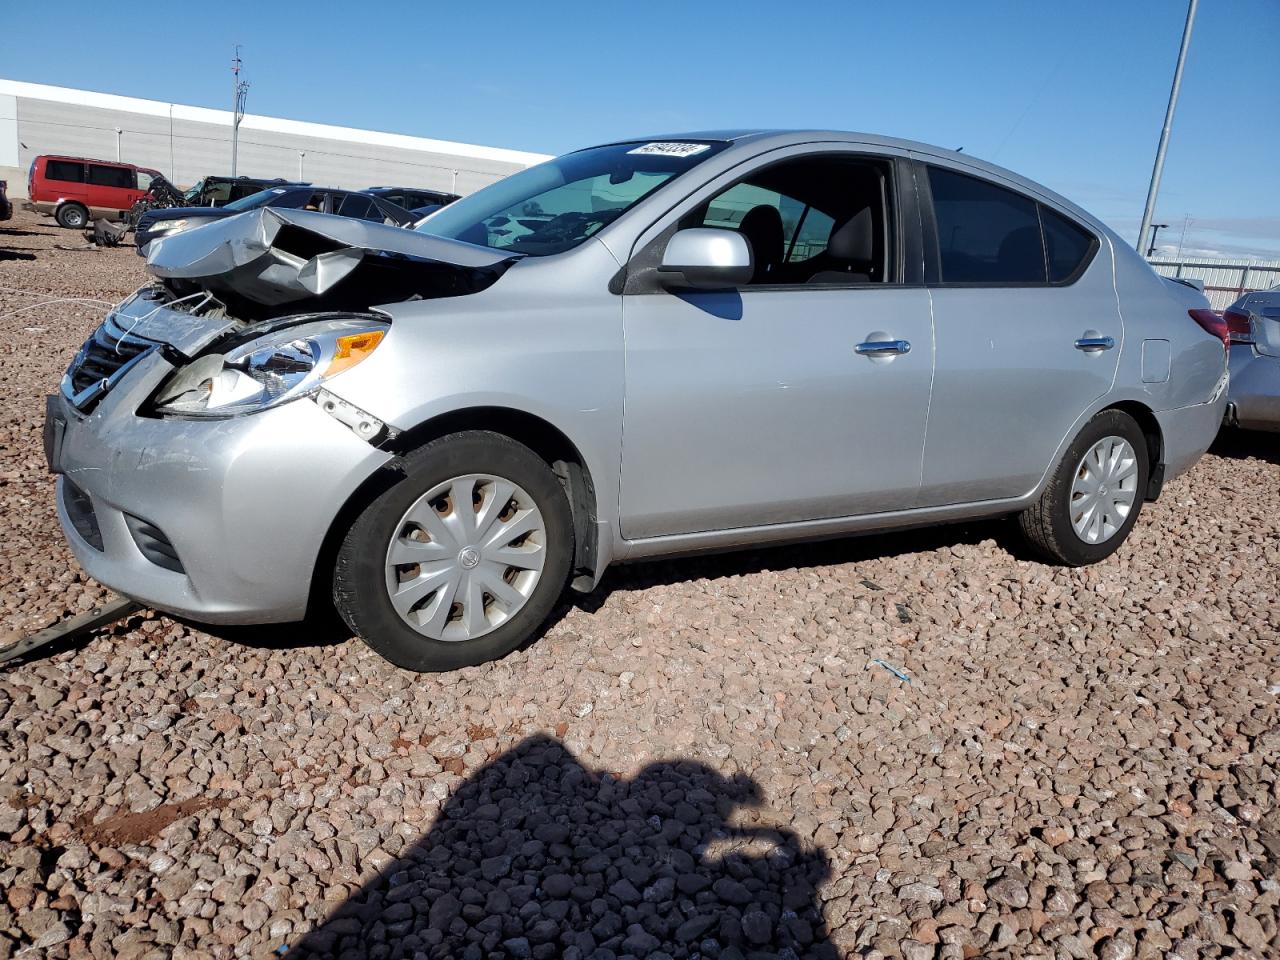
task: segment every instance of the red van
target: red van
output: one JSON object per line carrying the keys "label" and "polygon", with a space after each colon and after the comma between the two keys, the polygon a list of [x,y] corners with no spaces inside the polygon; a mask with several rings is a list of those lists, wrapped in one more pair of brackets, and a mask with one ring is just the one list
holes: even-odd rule
{"label": "red van", "polygon": [[91,219],[123,220],[135,202],[145,195],[153,178],[161,175],[157,171],[130,164],[64,156],[40,155],[33,160],[29,174],[27,208],[55,216],[60,225],[71,228],[83,228]]}

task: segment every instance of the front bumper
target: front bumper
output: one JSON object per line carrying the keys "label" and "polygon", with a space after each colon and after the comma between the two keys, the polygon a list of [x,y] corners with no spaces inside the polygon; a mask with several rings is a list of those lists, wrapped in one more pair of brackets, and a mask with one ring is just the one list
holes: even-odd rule
{"label": "front bumper", "polygon": [[1230,353],[1231,384],[1228,396],[1235,409],[1237,425],[1246,429],[1268,431],[1280,431],[1280,358],[1259,354],[1251,344],[1233,344]]}
{"label": "front bumper", "polygon": [[130,372],[86,417],[59,396],[50,400],[50,422],[64,421],[62,428],[50,428],[51,469],[60,474],[57,493],[59,522],[80,564],[98,582],[155,608],[209,623],[254,623],[296,620],[305,614],[317,557],[333,519],[359,485],[391,457],[366,443],[307,398],[268,411],[224,420],[179,420],[138,417],[135,412],[173,368],[155,355]]}

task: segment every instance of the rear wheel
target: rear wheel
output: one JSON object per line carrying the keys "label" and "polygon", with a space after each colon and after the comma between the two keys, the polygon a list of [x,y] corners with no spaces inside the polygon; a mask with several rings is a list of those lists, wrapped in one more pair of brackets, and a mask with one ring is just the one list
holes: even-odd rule
{"label": "rear wheel", "polygon": [[1148,453],[1144,433],[1133,419],[1119,410],[1106,410],[1094,417],[1072,443],[1036,504],[1019,515],[1020,527],[1033,547],[1051,561],[1075,567],[1097,562],[1114,553],[1127,537],[1138,517],[1144,500],[1149,473]]}
{"label": "rear wheel", "polygon": [[419,671],[449,670],[502,657],[525,642],[547,618],[567,581],[574,545],[570,510],[563,488],[549,466],[525,446],[496,433],[472,431],[443,437],[406,456],[405,478],[377,498],[355,521],[340,548],[334,574],[334,602],[346,622],[370,647],[397,665]]}
{"label": "rear wheel", "polygon": [[55,216],[58,223],[65,228],[78,229],[84,227],[88,221],[88,210],[78,203],[65,203],[57,209]]}

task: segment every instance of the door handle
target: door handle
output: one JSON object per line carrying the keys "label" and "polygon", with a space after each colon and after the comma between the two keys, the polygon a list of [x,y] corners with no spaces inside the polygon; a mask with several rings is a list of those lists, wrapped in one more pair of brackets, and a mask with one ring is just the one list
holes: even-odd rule
{"label": "door handle", "polygon": [[1115,339],[1109,336],[1087,336],[1076,340],[1074,346],[1079,350],[1091,353],[1095,353],[1110,349],[1115,346]]}
{"label": "door handle", "polygon": [[872,357],[884,357],[909,353],[911,346],[908,341],[900,339],[892,340],[876,340],[863,342],[856,345],[854,349],[857,355]]}

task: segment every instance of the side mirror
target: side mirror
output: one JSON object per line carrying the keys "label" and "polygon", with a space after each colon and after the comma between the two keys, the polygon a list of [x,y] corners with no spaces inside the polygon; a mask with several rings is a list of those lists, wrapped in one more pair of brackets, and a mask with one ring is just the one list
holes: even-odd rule
{"label": "side mirror", "polygon": [[746,238],[736,231],[716,228],[696,227],[677,231],[668,243],[658,270],[660,280],[665,286],[707,289],[724,289],[750,283],[754,272],[754,263],[751,248]]}

